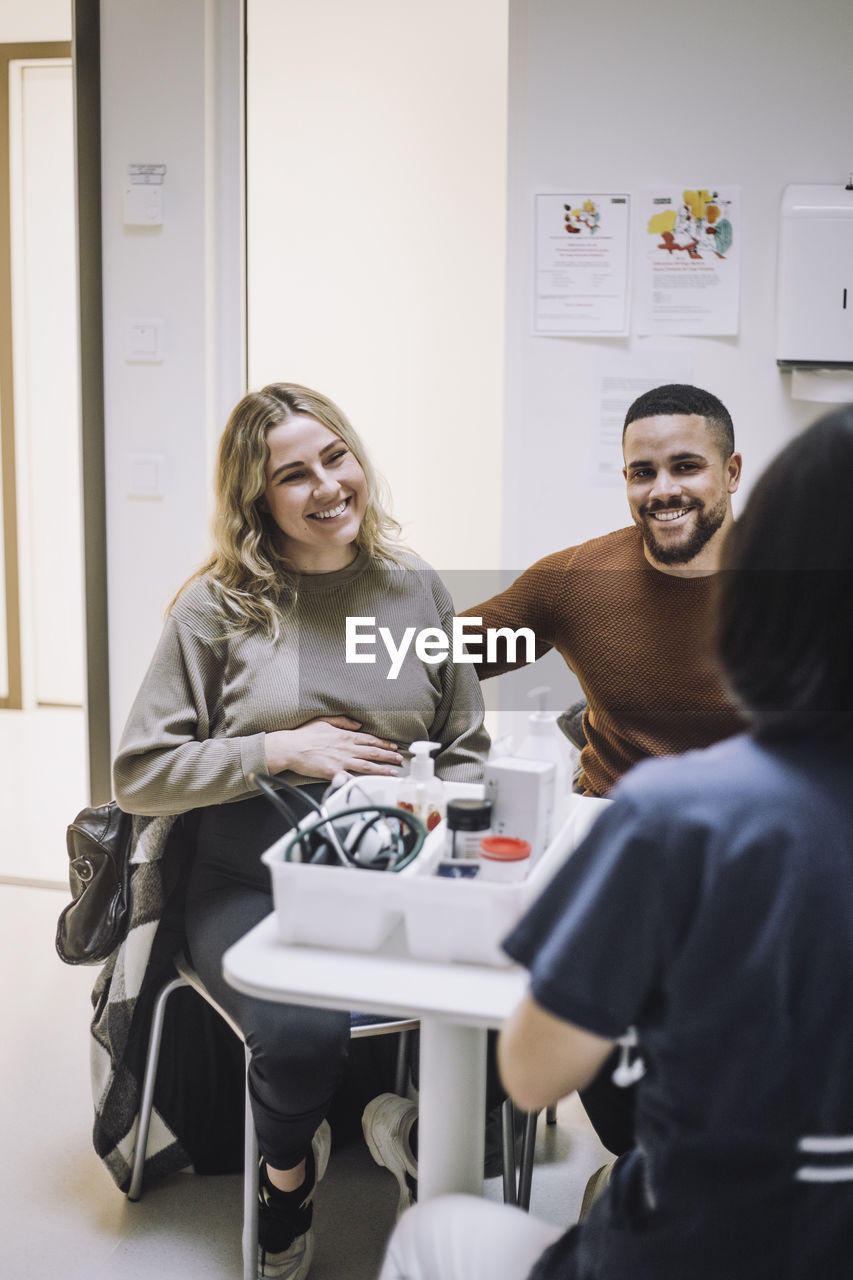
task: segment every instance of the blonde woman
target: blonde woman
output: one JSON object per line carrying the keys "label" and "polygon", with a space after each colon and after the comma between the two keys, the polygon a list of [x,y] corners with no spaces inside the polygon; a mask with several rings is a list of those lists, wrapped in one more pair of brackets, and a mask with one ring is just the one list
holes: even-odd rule
{"label": "blonde woman", "polygon": [[411,741],[423,738],[441,743],[435,770],[443,779],[478,780],[488,747],[478,682],[470,665],[426,665],[409,653],[396,679],[389,680],[383,663],[346,663],[346,617],[371,617],[399,638],[407,628],[449,627],[453,609],[448,593],[431,568],[399,546],[399,528],[383,506],[379,481],[351,424],[330,400],[299,385],[276,383],[244,396],[229,419],[219,447],[216,472],[215,550],[205,567],[183,588],[171,606],[163,634],[129,717],[114,767],[116,799],[127,812],[147,815],[192,813],[197,847],[187,889],[185,928],[190,958],[211,993],[242,1028],[251,1051],[250,1092],[262,1159],[258,1276],[302,1280],[312,1256],[311,1197],[329,1156],[328,1125],[321,1125],[342,1075],[349,1045],[349,1014],[269,1004],[240,995],[222,982],[223,951],[272,910],[268,873],[259,856],[281,833],[281,819],[249,781],[253,772],[270,772],[316,796],[339,770],[365,775],[395,774]]}

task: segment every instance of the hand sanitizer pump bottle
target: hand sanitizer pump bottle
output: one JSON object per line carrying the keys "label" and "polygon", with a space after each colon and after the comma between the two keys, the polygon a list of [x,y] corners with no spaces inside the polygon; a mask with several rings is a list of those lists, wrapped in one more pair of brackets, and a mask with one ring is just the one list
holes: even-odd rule
{"label": "hand sanitizer pump bottle", "polygon": [[440,750],[442,744],[423,741],[417,741],[410,744],[411,759],[409,776],[403,782],[400,792],[399,807],[412,813],[424,823],[428,831],[432,831],[444,817],[446,808],[443,784],[434,774],[434,765],[430,752]]}
{"label": "hand sanitizer pump bottle", "polygon": [[569,806],[574,768],[570,747],[557,722],[557,714],[546,710],[546,702],[550,689],[544,686],[531,690],[527,697],[538,700],[539,708],[530,715],[526,733],[517,749],[512,753],[516,756],[553,762],[556,769],[554,815],[552,836],[564,820]]}

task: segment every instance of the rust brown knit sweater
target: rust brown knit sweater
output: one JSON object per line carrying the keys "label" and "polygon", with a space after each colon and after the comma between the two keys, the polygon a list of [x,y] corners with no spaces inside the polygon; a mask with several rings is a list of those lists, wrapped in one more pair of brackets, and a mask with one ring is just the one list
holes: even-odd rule
{"label": "rust brown knit sweater", "polygon": [[[508,590],[465,612],[483,618],[483,627],[531,627],[537,636],[537,658],[555,647],[578,678],[589,704],[584,719],[587,742],[581,756],[583,773],[579,786],[587,793],[605,796],[622,774],[641,759],[703,747],[740,731],[745,724],[728,698],[714,658],[709,621],[713,595],[712,575],[684,579],[654,569],[644,558],[640,533],[632,526],[545,557],[520,576]],[[481,679],[506,672],[513,664],[499,662],[475,667]]]}

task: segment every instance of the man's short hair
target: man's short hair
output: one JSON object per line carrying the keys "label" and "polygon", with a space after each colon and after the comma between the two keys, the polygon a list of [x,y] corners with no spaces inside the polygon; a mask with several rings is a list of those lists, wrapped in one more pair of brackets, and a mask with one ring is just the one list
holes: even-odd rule
{"label": "man's short hair", "polygon": [[644,393],[636,399],[627,411],[622,436],[623,448],[627,427],[634,421],[655,416],[694,415],[703,417],[706,421],[711,434],[724,459],[728,459],[735,450],[734,429],[730,414],[720,400],[709,392],[688,384],[667,384]]}
{"label": "man's short hair", "polygon": [[765,737],[810,734],[824,741],[841,738],[853,747],[853,505],[849,501],[849,478],[853,464],[853,405],[830,413],[790,442],[759,478],[723,546],[723,570],[717,576],[717,649],[735,697],[752,717],[755,733]]}

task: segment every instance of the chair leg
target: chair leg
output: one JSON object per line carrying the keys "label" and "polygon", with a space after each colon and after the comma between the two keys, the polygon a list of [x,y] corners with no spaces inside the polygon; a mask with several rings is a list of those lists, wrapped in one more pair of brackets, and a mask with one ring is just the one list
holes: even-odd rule
{"label": "chair leg", "polygon": [[[193,986],[184,977],[178,976],[165,985],[158,995],[154,1005],[140,1099],[136,1145],[128,1198],[133,1201],[140,1199],[163,1027],[167,1000],[173,991],[183,986]],[[248,1078],[248,1070],[251,1058],[250,1050],[245,1046],[246,1075],[245,1092],[244,1145],[243,1232],[242,1238],[243,1280],[256,1280],[257,1272],[258,1196],[259,1182],[259,1158],[257,1138],[251,1107]],[[207,1002],[229,1022],[236,1034],[240,1034],[234,1025],[212,1001]]]}
{"label": "chair leg", "polygon": [[523,1141],[520,1165],[518,1192],[518,1207],[529,1211],[534,1160],[538,1113],[534,1111],[525,1114]]}
{"label": "chair leg", "polygon": [[257,1270],[258,1199],[259,1183],[259,1156],[257,1138],[251,1107],[248,1080],[248,1069],[251,1058],[250,1051],[246,1048],[245,1126],[244,1131],[244,1191],[242,1248],[243,1258],[243,1280],[256,1280]]}
{"label": "chair leg", "polygon": [[166,1004],[169,997],[173,991],[187,984],[183,978],[176,977],[161,989],[154,1006],[139,1108],[137,1135],[131,1179],[126,1198],[132,1201],[138,1201],[141,1193],[150,1124]]}
{"label": "chair leg", "polygon": [[409,1032],[404,1030],[398,1033],[397,1055],[394,1082],[394,1092],[401,1096],[405,1096],[407,1091]]}
{"label": "chair leg", "polygon": [[547,1106],[546,1113],[546,1123],[550,1126],[557,1124],[557,1108],[555,1104]]}
{"label": "chair leg", "polygon": [[514,1107],[511,1099],[505,1098],[501,1108],[501,1120],[503,1167],[503,1196],[505,1204],[513,1205],[517,1204],[517,1191],[514,1126]]}
{"label": "chair leg", "polygon": [[154,1107],[154,1086],[158,1077],[158,1063],[160,1059],[160,1042],[163,1037],[163,1021],[169,996],[180,987],[186,987],[187,983],[181,978],[173,978],[161,991],[155,1003],[151,1018],[151,1031],[149,1035],[149,1049],[145,1061],[145,1073],[142,1077],[142,1093],[136,1133],[136,1149],[133,1153],[133,1169],[127,1195],[128,1201],[136,1201],[142,1195],[142,1179],[145,1174],[145,1158],[149,1143],[149,1131],[151,1124],[151,1112]]}

